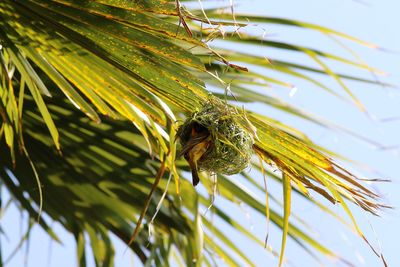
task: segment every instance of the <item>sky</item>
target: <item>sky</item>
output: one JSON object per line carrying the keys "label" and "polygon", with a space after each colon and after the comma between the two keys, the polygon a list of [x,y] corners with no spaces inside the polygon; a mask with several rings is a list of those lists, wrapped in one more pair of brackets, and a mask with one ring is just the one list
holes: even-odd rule
{"label": "sky", "polygon": [[[353,82],[346,82],[352,91],[366,106],[368,114],[363,113],[353,105],[341,101],[305,82],[281,75],[282,79],[295,86],[295,91],[282,88],[271,88],[265,93],[281,97],[286,101],[362,135],[375,142],[367,142],[343,132],[322,128],[272,109],[258,106],[249,107],[299,129],[308,135],[313,141],[361,164],[341,163],[362,177],[392,179],[392,183],[370,185],[382,195],[385,202],[395,207],[400,206],[399,169],[399,159],[400,109],[400,89],[393,89]],[[340,0],[285,0],[275,1],[251,0],[249,1],[235,1],[237,10],[264,15],[292,18],[327,26],[378,45],[383,49],[370,49],[344,40],[346,46],[356,51],[361,58],[370,65],[389,73],[385,76],[378,79],[400,86],[400,34],[398,33],[400,1],[394,0],[368,0],[362,1]],[[302,216],[314,230],[318,240],[336,250],[345,257],[352,260],[358,266],[374,267],[383,265],[362,240],[313,207],[299,199],[294,199],[293,213]],[[26,246],[5,266],[18,267],[27,262],[26,266],[75,266],[75,246],[73,238],[56,223],[52,226],[63,240],[64,246],[58,245],[51,241],[40,228],[35,226],[29,242],[29,253],[25,254]],[[353,209],[361,228],[375,248],[380,246],[389,266],[400,266],[398,251],[400,216],[398,209],[384,211],[379,218],[371,216]],[[331,39],[320,34],[289,27],[270,26],[262,27],[258,25],[247,30],[257,32],[273,40],[281,40],[313,47],[348,57],[353,56]],[[1,220],[1,228],[7,232],[7,238],[1,235],[3,258],[7,258],[27,228],[27,219],[12,206]],[[299,266],[319,266],[293,242],[289,241],[285,255]],[[263,266],[267,263],[276,264],[276,260],[261,249],[243,241],[244,247],[250,247],[249,256],[257,262],[257,266]],[[243,221],[248,224],[257,235],[264,236],[264,221],[255,215],[250,218],[246,217],[246,207],[237,211],[243,213]],[[266,57],[279,58],[302,62],[305,58],[291,53],[285,53],[272,49],[260,49],[256,53],[263,53]],[[126,266],[131,263],[139,263],[128,253],[122,256],[125,246],[116,239],[116,266]],[[348,72],[372,79],[371,75],[339,64],[329,63],[331,67],[342,72]],[[271,243],[279,247],[280,233],[277,229],[271,227]],[[325,83],[344,95],[343,91],[335,82],[328,78],[318,77]],[[335,262],[323,261],[328,266],[341,266]],[[270,189],[280,191],[279,185],[272,183]],[[333,207],[334,212],[344,214],[340,207]],[[225,204],[223,200],[217,197],[216,204]],[[93,262],[89,257],[89,266],[94,266]],[[242,242],[239,236],[235,236],[238,242]],[[4,188],[1,193],[6,194]]]}

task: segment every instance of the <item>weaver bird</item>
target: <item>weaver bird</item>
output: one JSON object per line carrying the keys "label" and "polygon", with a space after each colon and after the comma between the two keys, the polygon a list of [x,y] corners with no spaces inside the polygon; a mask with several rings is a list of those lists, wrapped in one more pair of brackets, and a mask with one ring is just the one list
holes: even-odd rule
{"label": "weaver bird", "polygon": [[183,155],[188,162],[192,172],[192,182],[195,187],[200,181],[198,174],[199,169],[198,168],[198,162],[207,151],[209,149],[211,142],[211,136],[208,130],[203,126],[195,122],[194,122],[191,127],[190,135],[188,136],[186,141],[182,148],[180,155]]}

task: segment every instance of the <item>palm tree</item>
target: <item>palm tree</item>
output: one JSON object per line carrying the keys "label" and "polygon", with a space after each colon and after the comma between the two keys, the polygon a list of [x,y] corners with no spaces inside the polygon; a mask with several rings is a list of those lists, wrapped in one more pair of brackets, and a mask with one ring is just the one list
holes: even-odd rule
{"label": "palm tree", "polygon": [[[347,59],[325,51],[285,42],[273,41],[242,29],[249,23],[272,24],[302,28],[371,47],[375,46],[351,36],[321,26],[299,21],[272,17],[245,15],[219,8],[187,8],[177,0],[173,3],[163,0],[132,1],[128,0],[28,0],[24,1],[4,0],[0,2],[0,34],[1,80],[0,93],[1,137],[0,180],[11,194],[13,201],[28,213],[33,223],[37,223],[57,242],[61,241],[50,225],[50,221],[57,221],[76,238],[79,266],[85,266],[85,243],[90,242],[96,266],[113,266],[114,249],[110,237],[111,232],[125,242],[143,263],[166,266],[171,258],[185,266],[213,265],[213,257],[220,257],[230,266],[255,265],[226,233],[221,225],[201,213],[205,208],[220,222],[229,224],[231,229],[263,247],[264,241],[240,223],[237,216],[220,206],[211,205],[218,187],[218,196],[235,205],[243,202],[282,230],[282,246],[277,250],[266,243],[267,250],[278,258],[281,266],[287,235],[310,253],[346,261],[336,253],[311,236],[308,232],[289,220],[292,194],[303,197],[335,218],[340,220],[321,199],[326,199],[343,207],[358,234],[365,239],[348,206],[351,202],[375,215],[382,206],[379,196],[366,187],[357,177],[336,163],[334,153],[315,144],[299,131],[263,114],[242,110],[246,103],[258,103],[327,127],[332,125],[268,94],[260,93],[259,89],[268,86],[292,87],[286,82],[262,70],[272,69],[277,73],[304,80],[336,97],[344,97],[315,79],[315,73],[333,78],[347,95],[346,99],[364,111],[362,104],[344,83],[345,79],[377,85],[381,82],[335,72],[323,62],[336,61],[374,74],[378,71],[364,63]],[[252,172],[244,171],[229,177],[220,172],[211,175],[201,174],[203,189],[194,188],[185,178],[190,166],[179,155],[179,126],[194,112],[199,112],[215,96],[240,118],[236,123],[252,136],[255,142],[250,151],[254,155],[250,163]],[[259,54],[244,52],[240,47],[264,46],[305,55],[320,67],[316,67],[264,57]],[[270,201],[278,201],[257,174],[282,183],[284,199],[282,205],[283,213],[268,206]],[[261,202],[242,180],[266,194],[266,200]],[[310,198],[310,192],[318,194],[321,198]]]}

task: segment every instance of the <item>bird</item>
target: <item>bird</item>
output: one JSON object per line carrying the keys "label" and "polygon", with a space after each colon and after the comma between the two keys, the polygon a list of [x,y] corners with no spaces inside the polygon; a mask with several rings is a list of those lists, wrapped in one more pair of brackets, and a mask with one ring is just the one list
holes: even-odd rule
{"label": "bird", "polygon": [[183,155],[189,164],[192,174],[192,183],[195,187],[200,181],[198,174],[199,169],[198,166],[198,162],[202,157],[208,150],[210,146],[211,142],[211,136],[208,130],[203,126],[198,123],[193,123],[191,127],[190,134],[187,141],[183,146],[180,155]]}

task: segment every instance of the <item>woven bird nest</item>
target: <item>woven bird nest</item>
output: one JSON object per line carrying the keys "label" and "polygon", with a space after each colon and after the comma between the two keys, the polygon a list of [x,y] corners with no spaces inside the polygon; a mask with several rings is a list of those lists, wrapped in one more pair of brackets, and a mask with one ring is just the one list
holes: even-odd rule
{"label": "woven bird nest", "polygon": [[206,171],[229,175],[235,174],[240,172],[248,166],[252,155],[254,140],[253,136],[244,126],[249,123],[244,112],[239,112],[236,108],[229,106],[218,98],[211,96],[200,111],[192,113],[190,117],[180,127],[177,133],[183,148],[190,139],[193,127],[204,127],[208,131],[211,136],[211,144],[207,150],[197,163],[200,171]]}

